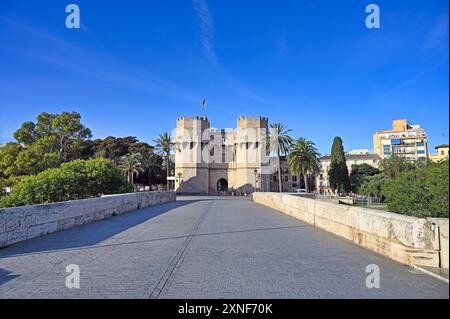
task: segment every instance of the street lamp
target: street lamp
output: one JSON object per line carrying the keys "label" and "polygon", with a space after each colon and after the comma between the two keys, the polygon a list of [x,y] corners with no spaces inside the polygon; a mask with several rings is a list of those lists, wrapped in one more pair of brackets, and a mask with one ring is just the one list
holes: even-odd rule
{"label": "street lamp", "polygon": [[254,189],[255,193],[257,190],[256,186],[258,185],[256,185],[257,181],[257,176],[258,172],[256,168],[254,169],[255,181]]}

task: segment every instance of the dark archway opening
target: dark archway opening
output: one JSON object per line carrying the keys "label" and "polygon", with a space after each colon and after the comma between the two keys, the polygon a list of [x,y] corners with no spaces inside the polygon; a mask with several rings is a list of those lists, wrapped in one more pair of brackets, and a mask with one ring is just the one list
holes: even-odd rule
{"label": "dark archway opening", "polygon": [[217,191],[220,192],[224,192],[228,190],[228,181],[224,178],[222,178],[218,180],[217,185]]}

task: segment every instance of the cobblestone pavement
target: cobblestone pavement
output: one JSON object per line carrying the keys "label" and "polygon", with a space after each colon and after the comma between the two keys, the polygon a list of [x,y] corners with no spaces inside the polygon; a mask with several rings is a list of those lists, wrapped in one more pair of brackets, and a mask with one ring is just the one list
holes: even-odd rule
{"label": "cobblestone pavement", "polygon": [[[449,298],[448,284],[392,261],[274,210],[254,203],[245,198],[181,197],[178,201],[126,214],[14,245],[0,250],[0,298]],[[70,264],[77,264],[80,269],[80,289],[69,289],[65,287],[66,267]],[[366,266],[370,264],[377,264],[380,269],[380,289],[366,289]]]}

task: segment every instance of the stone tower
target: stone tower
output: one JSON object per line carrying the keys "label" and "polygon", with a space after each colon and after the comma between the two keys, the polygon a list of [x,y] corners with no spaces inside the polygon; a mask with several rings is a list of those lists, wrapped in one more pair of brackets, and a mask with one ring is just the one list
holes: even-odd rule
{"label": "stone tower", "polygon": [[235,135],[236,161],[235,159],[234,181],[237,187],[243,188],[248,192],[253,191],[257,181],[257,175],[255,178],[255,168],[258,174],[261,174],[261,170],[264,165],[265,159],[263,140],[268,128],[268,119],[264,117],[247,117],[239,116],[237,123],[237,127]]}
{"label": "stone tower", "polygon": [[210,124],[207,117],[178,117],[177,122],[175,141],[175,189],[184,193],[191,193],[208,194],[208,181],[209,177],[208,164],[202,160],[202,146],[208,141],[204,141],[204,136],[207,136],[210,128]]}
{"label": "stone tower", "polygon": [[231,190],[231,189],[247,193],[253,192],[257,185],[259,175],[264,174],[264,167],[269,165],[269,159],[264,150],[263,140],[268,129],[268,119],[264,117],[241,117],[237,120],[237,129],[211,129],[207,117],[181,117],[177,119],[177,126],[175,140],[175,188],[179,193],[194,194],[212,194]]}

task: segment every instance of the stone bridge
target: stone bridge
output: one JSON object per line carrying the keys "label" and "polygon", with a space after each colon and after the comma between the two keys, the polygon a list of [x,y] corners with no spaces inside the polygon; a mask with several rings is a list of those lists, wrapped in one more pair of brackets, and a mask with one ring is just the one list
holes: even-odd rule
{"label": "stone bridge", "polygon": [[[146,208],[13,244],[0,250],[0,298],[449,298],[448,284],[413,268],[394,261],[276,210],[256,203],[247,198],[225,197],[180,197],[175,201]],[[80,288],[66,288],[66,267],[72,264],[78,265],[80,272]],[[368,288],[366,266],[376,264],[380,271],[380,288]]]}

